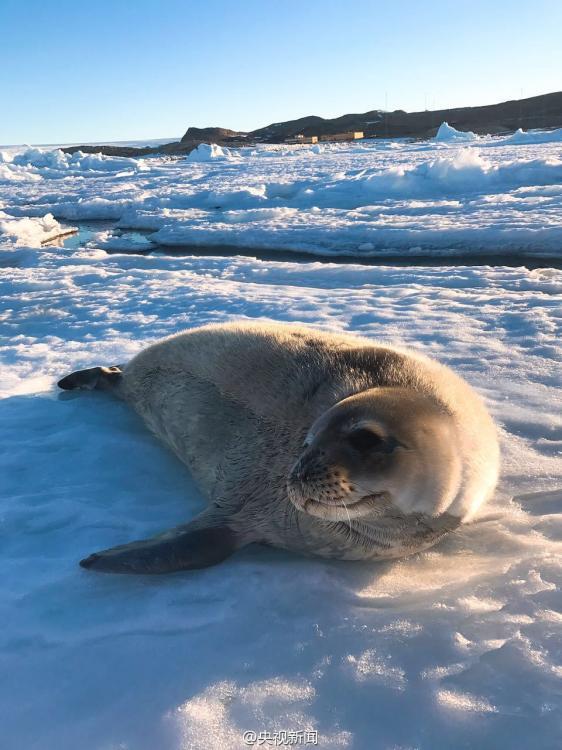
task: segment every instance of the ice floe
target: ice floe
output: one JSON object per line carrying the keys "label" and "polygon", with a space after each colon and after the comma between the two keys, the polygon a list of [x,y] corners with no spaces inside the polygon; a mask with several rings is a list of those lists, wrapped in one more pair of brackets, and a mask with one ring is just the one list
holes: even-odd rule
{"label": "ice floe", "polygon": [[501,253],[560,256],[562,244],[562,152],[555,132],[535,132],[504,137],[442,142],[366,141],[359,144],[329,144],[317,146],[260,146],[230,149],[203,143],[186,158],[154,157],[134,159],[29,148],[5,154],[0,164],[0,209],[12,216],[35,218],[50,213],[59,221],[112,220],[129,229],[152,230],[154,242],[169,246],[210,245],[304,251],[321,255],[387,255]]}

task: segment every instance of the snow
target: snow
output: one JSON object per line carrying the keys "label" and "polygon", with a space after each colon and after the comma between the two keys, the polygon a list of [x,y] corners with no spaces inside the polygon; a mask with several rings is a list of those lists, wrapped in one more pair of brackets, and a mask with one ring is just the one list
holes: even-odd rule
{"label": "snow", "polygon": [[440,126],[435,137],[435,141],[442,142],[448,142],[452,141],[456,142],[461,141],[473,141],[477,140],[476,134],[471,131],[460,131],[451,126],[447,122],[443,122]]}
{"label": "snow", "polygon": [[511,144],[536,144],[554,142],[562,142],[562,128],[545,131],[525,131],[520,128],[510,136],[505,138],[504,143]]}
{"label": "snow", "polygon": [[41,217],[13,218],[0,210],[0,243],[9,243],[16,246],[21,245],[38,246],[46,242],[73,231],[73,227],[64,227],[49,213]]}
{"label": "snow", "polygon": [[50,212],[58,221],[115,220],[121,228],[152,231],[151,241],[169,247],[214,245],[349,256],[507,254],[559,256],[562,245],[562,149],[555,131],[536,131],[521,135],[477,138],[471,141],[436,141],[378,140],[356,143],[286,146],[258,146],[227,150],[215,144],[202,144],[186,158],[154,157],[135,159],[30,148],[5,152],[0,163],[0,209],[13,217],[41,217]]}
{"label": "snow", "polygon": [[145,169],[145,162],[141,160],[133,160],[122,157],[109,157],[100,153],[88,154],[78,151],[71,154],[66,153],[59,149],[52,150],[30,147],[21,152],[12,150],[0,152],[0,166],[3,170],[0,174],[0,181],[3,175],[5,180],[16,179],[20,176],[26,174],[31,181],[43,178],[60,178],[70,176],[84,177],[106,173],[116,173],[119,177]]}
{"label": "snow", "polygon": [[[243,148],[236,158],[199,163],[153,158],[93,170],[92,161],[57,167],[58,155],[3,162],[38,178],[0,184],[1,399],[0,460],[3,588],[0,604],[2,750],[155,750],[240,750],[244,731],[317,731],[321,748],[450,750],[459,747],[555,750],[561,730],[562,524],[561,320],[562,272],[553,268],[467,266],[395,267],[264,261],[246,257],[114,253],[143,244],[127,227],[149,231],[148,237],[198,237],[200,242],[268,242],[278,249],[295,249],[296,232],[312,252],[381,253],[375,222],[389,216],[423,248],[428,231],[435,241],[461,224],[488,248],[499,245],[504,230],[515,243],[523,230],[539,232],[555,255],[562,193],[559,146],[553,143],[498,146],[389,143],[336,146],[318,154],[308,149]],[[482,393],[500,427],[503,458],[502,478],[493,502],[472,522],[428,552],[400,561],[375,565],[300,558],[277,550],[247,549],[214,569],[154,578],[94,575],[76,564],[88,552],[152,534],[189,519],[204,503],[182,465],[158,443],[126,407],[101,393],[57,393],[55,379],[77,367],[123,362],[153,340],[190,326],[242,318],[293,321],[412,346],[452,366]],[[40,225],[92,217],[119,220],[124,233],[94,232],[84,247],[41,247]],[[384,197],[383,185],[398,185],[392,197]]]}

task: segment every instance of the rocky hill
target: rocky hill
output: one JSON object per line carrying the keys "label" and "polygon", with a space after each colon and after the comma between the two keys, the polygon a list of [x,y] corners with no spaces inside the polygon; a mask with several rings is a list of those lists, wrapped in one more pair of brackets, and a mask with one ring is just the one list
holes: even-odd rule
{"label": "rocky hill", "polygon": [[416,112],[372,110],[362,114],[347,114],[331,120],[313,116],[270,125],[250,132],[247,137],[274,142],[302,133],[306,136],[331,134],[351,130],[363,131],[366,137],[433,137],[441,123],[446,121],[458,130],[470,130],[480,134],[494,134],[514,131],[520,127],[524,129],[562,127],[562,91],[525,99],[509,101],[493,105]]}
{"label": "rocky hill", "polygon": [[347,114],[333,119],[311,116],[273,124],[248,132],[234,131],[226,128],[214,127],[201,128],[189,127],[180,141],[153,148],[136,149],[132,147],[106,146],[72,146],[62,150],[69,152],[80,150],[87,152],[100,152],[115,155],[131,156],[152,153],[182,154],[190,151],[202,142],[234,146],[258,143],[279,143],[298,134],[309,135],[327,135],[345,131],[363,131],[366,137],[403,137],[426,138],[434,136],[440,124],[445,121],[458,130],[470,130],[479,134],[495,134],[511,132],[519,128],[525,129],[562,127],[562,91],[548,94],[490,105],[416,112],[372,110],[361,114]]}

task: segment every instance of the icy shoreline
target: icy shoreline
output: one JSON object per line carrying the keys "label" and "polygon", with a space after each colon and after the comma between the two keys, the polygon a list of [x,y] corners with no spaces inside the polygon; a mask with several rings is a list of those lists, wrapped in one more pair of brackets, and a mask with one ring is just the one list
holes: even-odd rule
{"label": "icy shoreline", "polygon": [[[547,133],[519,133],[503,138],[475,137],[468,141],[456,136],[433,142],[375,141],[352,144],[226,149],[215,146],[201,147],[186,159],[155,157],[139,159],[32,149],[4,155],[0,161],[0,209],[13,221],[39,219],[50,213],[59,221],[114,220],[120,228],[150,232],[149,240],[160,246],[226,246],[302,252],[319,255],[377,256],[392,255],[518,254],[548,257],[562,256],[562,158],[560,130]],[[5,232],[0,242],[9,243]]]}

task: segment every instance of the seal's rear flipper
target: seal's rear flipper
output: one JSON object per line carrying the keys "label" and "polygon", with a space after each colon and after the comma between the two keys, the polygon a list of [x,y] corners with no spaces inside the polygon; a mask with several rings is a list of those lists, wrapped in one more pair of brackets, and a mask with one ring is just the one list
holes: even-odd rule
{"label": "seal's rear flipper", "polygon": [[61,389],[68,390],[73,390],[77,389],[88,390],[100,389],[109,390],[114,388],[120,384],[122,377],[122,372],[120,367],[116,366],[110,367],[96,367],[74,372],[58,381],[58,385]]}
{"label": "seal's rear flipper", "polygon": [[159,574],[184,570],[205,568],[219,563],[228,557],[237,549],[243,546],[233,531],[226,526],[217,526],[195,529],[185,525],[155,537],[115,547],[92,555],[79,562],[82,567],[104,572],[143,574]]}

